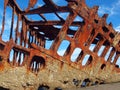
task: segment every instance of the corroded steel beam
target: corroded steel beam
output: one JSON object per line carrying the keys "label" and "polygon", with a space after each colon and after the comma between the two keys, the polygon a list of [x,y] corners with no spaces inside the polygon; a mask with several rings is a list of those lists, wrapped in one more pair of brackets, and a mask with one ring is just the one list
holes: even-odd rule
{"label": "corroded steel beam", "polygon": [[[103,17],[99,17],[97,13],[98,6],[90,8],[85,4],[85,0],[66,0],[68,4],[67,6],[58,6],[51,0],[43,0],[45,4],[43,6],[36,8],[34,7],[38,1],[36,0],[29,0],[28,7],[24,10],[20,9],[19,4],[14,0],[4,0],[4,7],[3,14],[2,29],[0,35],[0,79],[0,87],[7,88],[11,90],[37,90],[38,86],[39,88],[44,87],[52,90],[60,88],[64,89],[65,88],[69,89],[69,88],[90,86],[98,84],[117,82],[120,82],[120,71],[118,63],[120,59],[120,33],[116,32],[113,28],[111,23],[108,25],[106,21],[108,15],[104,13]],[[10,20],[11,25],[8,33],[4,33],[6,29],[5,27],[7,8],[11,9],[12,13],[11,22]],[[46,13],[50,14],[54,14],[59,19],[55,20],[49,20],[45,15]],[[37,21],[39,20],[33,20],[29,19],[28,15],[34,15],[34,14],[39,16],[43,20]],[[64,13],[67,11],[68,15],[65,20],[63,16],[57,13]],[[3,35],[5,34],[8,36],[9,40],[4,40]],[[61,51],[65,51],[62,54]]]}

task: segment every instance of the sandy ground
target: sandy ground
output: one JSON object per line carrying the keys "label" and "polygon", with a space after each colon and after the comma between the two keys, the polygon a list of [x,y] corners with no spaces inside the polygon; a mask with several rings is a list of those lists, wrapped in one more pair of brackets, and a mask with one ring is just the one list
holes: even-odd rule
{"label": "sandy ground", "polygon": [[99,85],[88,87],[83,88],[79,88],[75,89],[77,88],[69,89],[64,89],[67,90],[120,90],[120,83],[112,83],[110,84],[105,84]]}

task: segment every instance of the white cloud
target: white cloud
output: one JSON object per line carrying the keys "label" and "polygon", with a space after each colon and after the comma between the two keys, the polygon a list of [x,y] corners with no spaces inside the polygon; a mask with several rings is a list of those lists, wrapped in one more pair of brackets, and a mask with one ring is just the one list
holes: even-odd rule
{"label": "white cloud", "polygon": [[111,16],[117,14],[119,14],[120,9],[119,11],[120,5],[120,0],[119,0],[115,3],[113,3],[111,7],[109,6],[100,6],[99,9],[98,13],[101,15],[101,14],[104,15],[102,14],[108,13],[110,17]]}
{"label": "white cloud", "polygon": [[115,30],[119,32],[120,32],[120,25],[116,27]]}

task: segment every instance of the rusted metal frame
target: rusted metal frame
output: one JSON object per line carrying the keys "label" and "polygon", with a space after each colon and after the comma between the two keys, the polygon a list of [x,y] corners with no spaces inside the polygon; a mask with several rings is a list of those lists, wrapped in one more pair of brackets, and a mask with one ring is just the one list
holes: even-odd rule
{"label": "rusted metal frame", "polygon": [[21,14],[22,15],[37,14],[42,14],[45,13],[43,14],[47,13],[60,12],[70,12],[69,8],[67,6],[59,7],[58,6],[57,10],[52,10],[52,9],[45,6],[43,6],[32,10],[30,10],[26,12],[27,11],[22,11]]}
{"label": "rusted metal frame", "polygon": [[23,66],[27,65],[28,56],[30,55],[23,53],[23,55],[24,59],[22,64],[20,65]]}
{"label": "rusted metal frame", "polygon": [[28,43],[27,36],[28,29],[28,26],[26,22],[24,22],[23,34],[23,38],[24,46],[25,48]]}
{"label": "rusted metal frame", "polygon": [[89,11],[86,5],[82,5],[84,4],[79,2],[79,4],[77,6],[74,2],[74,4],[70,4],[69,7],[74,11],[81,17],[86,21],[90,20],[88,19],[89,15],[89,13],[88,15]]}
{"label": "rusted metal frame", "polygon": [[23,15],[21,15],[22,10],[20,8],[16,2],[15,0],[9,0],[8,4],[11,8],[15,8],[15,12],[18,16],[19,13],[21,17],[25,19],[25,23],[26,22],[29,20]]}
{"label": "rusted metal frame", "polygon": [[5,53],[4,59],[7,61],[8,57],[9,59],[10,52],[14,45],[15,45],[13,39],[11,39],[7,42],[6,42],[3,52],[4,53]]}
{"label": "rusted metal frame", "polygon": [[42,45],[41,46],[45,48],[45,39],[42,39]]}
{"label": "rusted metal frame", "polygon": [[[109,42],[112,46],[113,41],[112,38],[109,37],[109,34],[112,32],[110,31],[106,33],[104,33],[104,32],[99,30],[98,32],[102,34],[103,38],[104,38],[109,41]],[[116,47],[113,48],[118,49]],[[107,25],[106,25],[105,26],[109,26]],[[109,29],[108,27],[107,28]],[[112,29],[110,29],[110,30],[111,30]]]}
{"label": "rusted metal frame", "polygon": [[72,44],[71,46],[72,43],[70,43],[70,44],[66,50],[63,56],[65,57],[69,56],[69,55],[71,48]]}
{"label": "rusted metal frame", "polygon": [[27,32],[27,25],[24,18],[22,18],[22,25],[20,38],[20,45],[24,44],[22,45],[25,47],[26,46],[26,42]]}
{"label": "rusted metal frame", "polygon": [[11,65],[16,66],[17,62],[16,62],[18,54],[18,51],[14,50],[13,53],[13,63],[12,61],[13,64]]}
{"label": "rusted metal frame", "polygon": [[[27,54],[27,53],[19,51],[19,49],[17,52],[17,48],[15,53],[18,53],[14,55],[17,55],[13,57],[16,57],[16,59],[14,59],[14,64],[12,65],[17,66],[22,66],[27,64],[27,56],[26,58]],[[21,58],[23,58],[22,64],[21,62]],[[21,56],[23,53],[23,57]]]}
{"label": "rusted metal frame", "polygon": [[109,33],[111,32],[105,33],[101,31],[100,33],[102,34],[105,39],[106,37],[107,41],[108,39],[111,44],[113,40],[109,37]]}
{"label": "rusted metal frame", "polygon": [[31,42],[30,41],[31,37],[30,39],[31,35],[31,31],[29,31],[28,42],[28,48],[30,48],[30,44]]}
{"label": "rusted metal frame", "polygon": [[[99,22],[101,23],[96,24],[96,25],[100,24],[99,25],[100,28],[104,26],[109,29],[109,32],[105,33],[102,29],[98,29],[97,32],[103,35],[103,37],[110,41],[111,43],[112,41],[112,39],[106,36],[109,36],[110,32],[111,32],[114,30],[110,28],[112,27],[108,25],[104,22],[106,22],[107,14],[104,15],[103,15],[102,19],[99,19]],[[95,27],[96,27],[97,26],[95,26]],[[114,33],[115,32],[113,32],[113,33]]]}
{"label": "rusted metal frame", "polygon": [[34,36],[33,31],[30,31],[30,35],[31,39],[30,37],[31,41],[30,43],[33,43],[34,39],[33,41],[34,37],[33,39]]}
{"label": "rusted metal frame", "polygon": [[71,56],[75,48],[74,42],[71,42],[66,51],[64,52],[66,53],[62,56],[69,62],[67,63],[71,63]]}
{"label": "rusted metal frame", "polygon": [[40,17],[46,22],[47,22],[47,19],[43,16],[45,15],[39,14]]}
{"label": "rusted metal frame", "polygon": [[7,5],[9,0],[4,0],[4,5],[3,16],[2,25],[2,29],[0,35],[0,39],[2,37],[4,30],[5,26],[5,22],[6,10]]}
{"label": "rusted metal frame", "polygon": [[27,41],[26,43],[27,35],[27,28],[28,30],[27,25],[24,21],[23,35],[23,37],[24,47],[26,47]]}
{"label": "rusted metal frame", "polygon": [[116,55],[114,59],[113,64],[115,65],[117,61],[120,56],[120,55],[117,51],[116,54]]}
{"label": "rusted metal frame", "polygon": [[[66,22],[64,21],[56,21],[52,20],[54,21],[46,21],[48,22],[44,21],[30,21],[29,20],[28,25],[33,25],[37,26],[42,25],[62,25]],[[83,22],[75,21],[73,22],[72,22],[71,26],[80,26],[84,24]]]}
{"label": "rusted metal frame", "polygon": [[34,35],[35,39],[34,42],[36,45],[37,39],[37,32],[36,31]]}
{"label": "rusted metal frame", "polygon": [[113,37],[113,42],[111,43],[119,52],[120,50],[120,33],[118,31],[115,35],[114,39]]}
{"label": "rusted metal frame", "polygon": [[32,36],[32,40],[30,37],[31,40],[30,44],[31,43],[33,43],[33,31],[30,32],[30,36],[31,38]]}
{"label": "rusted metal frame", "polygon": [[30,52],[30,49],[23,47],[19,45],[17,45],[15,44],[13,48],[15,50],[20,52],[25,53],[25,54]]}
{"label": "rusted metal frame", "polygon": [[37,37],[37,42],[38,40],[37,44],[38,48],[40,45],[40,39],[41,38]]}
{"label": "rusted metal frame", "polygon": [[[89,48],[90,44],[92,44],[92,43],[95,38],[97,34],[98,33],[94,32],[94,33],[93,35],[92,30],[89,36],[87,42],[86,40],[85,46],[88,46]],[[95,31],[95,28],[94,30]]]}
{"label": "rusted metal frame", "polygon": [[57,9],[59,7],[55,4],[54,4],[52,0],[43,0],[47,6],[49,8],[53,9]]}
{"label": "rusted metal frame", "polygon": [[18,62],[18,66],[20,66],[21,58],[21,52],[19,52],[19,56],[18,60],[17,64]]}
{"label": "rusted metal frame", "polygon": [[78,63],[81,67],[82,66],[82,62],[85,56],[86,55],[84,51],[82,50],[77,59],[76,58],[77,65]]}
{"label": "rusted metal frame", "polygon": [[103,51],[101,55],[101,57],[105,57],[105,56],[108,51],[110,47],[110,45],[107,45]]}
{"label": "rusted metal frame", "polygon": [[[13,61],[14,59],[13,64],[15,66],[22,66],[27,64],[27,59],[29,55],[30,51],[30,50],[25,48],[21,46],[20,48],[19,44],[17,47],[16,44],[13,48],[14,52],[14,57]],[[21,65],[21,62],[21,54],[23,54],[23,61]],[[18,61],[16,61],[17,59],[18,57]]]}
{"label": "rusted metal frame", "polygon": [[80,35],[82,31],[81,28],[85,25],[81,25],[78,29],[73,37],[75,40],[79,39],[79,35]]}
{"label": "rusted metal frame", "polygon": [[40,33],[36,30],[34,35],[35,39],[34,43],[37,45],[38,45],[38,38],[39,38],[37,34]]}
{"label": "rusted metal frame", "polygon": [[76,13],[70,13],[65,22],[59,33],[53,43],[51,47],[50,48],[51,50],[56,51],[57,51],[58,48],[60,44],[65,37],[67,33],[67,31],[69,27],[77,15]]}
{"label": "rusted metal frame", "polygon": [[76,60],[76,62],[79,62],[78,65],[80,62],[80,59],[81,61],[84,56],[84,51],[82,50],[79,54]]}
{"label": "rusted metal frame", "polygon": [[[93,53],[92,51],[89,50],[88,49],[87,47],[82,47],[79,45],[81,49],[81,52],[79,53],[78,57],[77,57],[76,62],[77,64],[80,65],[80,68],[82,68],[83,66],[82,66],[82,63],[85,57],[85,55],[90,55],[90,57],[89,57],[85,66],[92,63],[91,62],[95,61],[96,59],[94,59],[94,58],[98,58],[98,55],[96,53]],[[90,60],[92,58],[92,60]],[[95,57],[93,58],[93,57]],[[90,61],[89,60],[90,60]]]}
{"label": "rusted metal frame", "polygon": [[17,4],[15,0],[9,0],[8,5],[9,3],[9,6],[13,8],[14,7],[15,8],[15,12],[18,13],[22,12],[21,11],[21,10]]}
{"label": "rusted metal frame", "polygon": [[[86,46],[88,46],[93,43],[94,44],[93,40],[95,39],[96,36],[99,34],[101,34],[103,39],[105,40],[106,39],[106,36],[105,36],[101,33],[101,25],[95,24],[95,26],[93,26],[93,29],[91,30],[91,33],[93,29],[94,29],[95,32],[94,32],[94,36],[91,37],[91,36],[88,39],[86,43]],[[90,41],[89,43],[88,41]],[[91,39],[90,38],[91,38]],[[107,38],[108,39],[108,38]],[[90,39],[90,40],[89,39]]]}
{"label": "rusted metal frame", "polygon": [[22,42],[24,37],[23,34],[24,22],[23,17],[22,19],[22,26],[20,34],[20,44],[22,47]]}
{"label": "rusted metal frame", "polygon": [[[38,46],[39,43],[39,39],[38,39],[39,37],[38,38],[36,33],[36,45]],[[36,32],[37,33],[37,32]]]}
{"label": "rusted metal frame", "polygon": [[[31,51],[29,49],[16,44],[15,45],[13,40],[8,41],[10,42],[5,42],[0,40],[0,44],[2,44],[5,48],[5,46],[13,45],[12,48],[17,51],[29,53]],[[7,50],[8,52],[8,49],[4,49],[4,51]],[[13,43],[8,45],[7,45],[8,43]],[[6,54],[7,56],[7,53]]]}
{"label": "rusted metal frame", "polygon": [[90,55],[85,65],[86,66],[90,65],[93,60],[93,57]]}
{"label": "rusted metal frame", "polygon": [[38,37],[38,46],[40,47],[44,47],[45,49],[45,39],[42,35],[42,37]]}
{"label": "rusted metal frame", "polygon": [[30,10],[31,7],[32,9],[37,2],[37,0],[29,0],[29,3],[27,9],[24,11],[26,11]]}
{"label": "rusted metal frame", "polygon": [[27,54],[23,53],[22,52],[23,56],[23,60],[21,64],[20,65],[20,66],[24,66],[27,65]]}
{"label": "rusted metal frame", "polygon": [[113,56],[116,51],[114,47],[113,47],[107,60],[109,62],[111,62]]}
{"label": "rusted metal frame", "polygon": [[98,41],[98,43],[97,43],[95,48],[94,48],[93,52],[97,52],[96,53],[98,52],[100,48],[103,44],[105,40],[105,39]]}
{"label": "rusted metal frame", "polygon": [[17,44],[18,39],[19,35],[18,34],[19,32],[18,31],[19,27],[20,15],[19,13],[17,16],[17,23],[15,31],[15,43]]}
{"label": "rusted metal frame", "polygon": [[28,29],[29,27],[26,22],[26,26],[25,35],[24,44],[25,42],[24,46],[26,47],[28,44],[28,39],[27,32],[29,32]]}
{"label": "rusted metal frame", "polygon": [[13,30],[14,22],[14,17],[15,11],[15,7],[13,7],[12,11],[12,15],[11,26],[10,31],[10,35],[9,39],[11,39],[13,34]]}
{"label": "rusted metal frame", "polygon": [[[58,7],[58,6],[54,4],[51,0],[44,0],[46,4],[50,6],[51,7],[52,5],[53,9],[55,8],[56,10]],[[64,21],[63,17],[62,19],[55,11],[55,15],[62,21]],[[47,23],[46,21],[47,21],[45,17],[41,14],[39,14],[43,20]],[[50,25],[54,25],[56,24],[52,24]]]}
{"label": "rusted metal frame", "polygon": [[36,41],[35,33],[37,32],[33,31],[33,43],[37,42]]}
{"label": "rusted metal frame", "polygon": [[[85,23],[85,25],[80,28],[80,32],[77,38],[76,38],[80,43],[78,43],[82,45],[85,46],[86,43],[85,43],[88,39],[92,29],[92,27],[91,28],[88,28],[89,24],[88,23]],[[87,36],[86,36],[87,35]],[[78,38],[78,39],[77,39]]]}
{"label": "rusted metal frame", "polygon": [[55,11],[55,15],[62,21],[66,21],[61,17],[60,17]]}

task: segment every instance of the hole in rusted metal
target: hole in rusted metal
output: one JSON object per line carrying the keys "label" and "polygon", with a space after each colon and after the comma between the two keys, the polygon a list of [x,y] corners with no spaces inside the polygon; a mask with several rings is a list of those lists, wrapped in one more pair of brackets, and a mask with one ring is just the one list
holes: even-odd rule
{"label": "hole in rusted metal", "polygon": [[62,90],[62,88],[58,87],[57,87],[53,90]]}
{"label": "hole in rusted metal", "polygon": [[75,34],[79,27],[75,26],[70,26],[68,30],[67,31],[67,35],[72,38],[73,38]]}
{"label": "hole in rusted metal", "polygon": [[119,65],[115,65],[116,68],[119,68]]}
{"label": "hole in rusted metal", "polygon": [[65,52],[70,44],[71,43],[67,40],[63,40],[58,49],[57,52],[60,56],[62,56],[66,53]]}
{"label": "hole in rusted metal", "polygon": [[43,85],[39,86],[38,90],[49,90],[50,87],[46,85]]}
{"label": "hole in rusted metal", "polygon": [[106,66],[106,64],[102,64],[101,67],[102,71]]}
{"label": "hole in rusted metal", "polygon": [[3,58],[2,60],[2,56],[0,56],[0,62],[2,62]]}
{"label": "hole in rusted metal", "polygon": [[109,29],[108,28],[104,26],[103,28],[102,26],[102,28],[105,33],[109,32]]}
{"label": "hole in rusted metal", "polygon": [[117,59],[116,66],[117,64],[120,68],[120,55],[119,58]]}
{"label": "hole in rusted metal", "polygon": [[98,23],[98,20],[96,19],[93,20],[95,21],[93,22]]}
{"label": "hole in rusted metal", "polygon": [[75,62],[82,50],[83,49],[77,48],[75,48],[71,56],[71,61],[74,62]]}
{"label": "hole in rusted metal", "polygon": [[99,32],[97,35],[90,45],[89,50],[94,51],[96,49],[94,48],[98,46],[97,45],[102,39],[103,41],[103,38],[101,34]]}
{"label": "hole in rusted metal", "polygon": [[85,79],[84,79],[82,83],[81,87],[85,87],[89,85],[90,81],[91,82],[89,78]]}
{"label": "hole in rusted metal", "polygon": [[75,19],[74,20],[74,21],[78,21],[83,22],[84,19],[82,17],[78,16],[77,15]]}
{"label": "hole in rusted metal", "polygon": [[45,61],[43,57],[38,56],[34,56],[31,61],[30,65],[30,69],[31,68],[33,72],[38,72],[39,70],[44,68],[45,66]]}
{"label": "hole in rusted metal", "polygon": [[115,52],[112,57],[111,63],[113,63],[114,60],[117,54],[115,53],[117,52]]}
{"label": "hole in rusted metal", "polygon": [[[46,19],[49,20],[59,20],[59,18],[53,13],[49,13],[47,14],[43,14]],[[67,14],[66,13],[66,15],[67,15]]]}
{"label": "hole in rusted metal", "polygon": [[0,45],[0,49],[1,51],[5,49],[4,48],[5,46],[1,44]]}
{"label": "hole in rusted metal", "polygon": [[65,81],[62,83],[66,84],[70,81]]}
{"label": "hole in rusted metal", "polygon": [[0,86],[0,90],[9,90],[9,89],[1,87]]}
{"label": "hole in rusted metal", "polygon": [[53,42],[53,40],[46,40],[45,48],[47,49],[51,49],[50,48]]}
{"label": "hole in rusted metal", "polygon": [[68,12],[61,12],[63,13],[60,12],[56,14],[58,14],[63,20],[66,20],[69,14]]}
{"label": "hole in rusted metal", "polygon": [[99,55],[97,56],[101,56],[101,55],[103,52],[105,48],[105,47],[106,46],[102,45],[99,50],[97,54]]}
{"label": "hole in rusted metal", "polygon": [[74,79],[73,78],[73,83],[75,86],[79,86],[79,85],[81,81],[82,80]]}
{"label": "hole in rusted metal", "polygon": [[87,54],[87,56],[86,54],[82,62],[82,66],[84,66],[88,65],[92,63],[92,56]]}
{"label": "hole in rusted metal", "polygon": [[105,58],[106,62],[107,61],[113,48],[114,47],[110,47],[106,54],[104,58]]}
{"label": "hole in rusted metal", "polygon": [[11,49],[9,58],[9,62],[12,62],[13,61],[13,57],[14,51],[15,50]]}
{"label": "hole in rusted metal", "polygon": [[113,39],[115,36],[113,33],[110,33],[109,36]]}
{"label": "hole in rusted metal", "polygon": [[39,21],[43,19],[37,14],[33,14],[35,15],[26,15],[28,19],[28,20]]}

